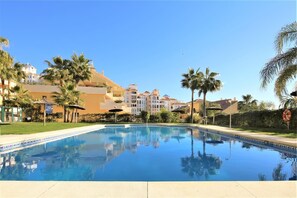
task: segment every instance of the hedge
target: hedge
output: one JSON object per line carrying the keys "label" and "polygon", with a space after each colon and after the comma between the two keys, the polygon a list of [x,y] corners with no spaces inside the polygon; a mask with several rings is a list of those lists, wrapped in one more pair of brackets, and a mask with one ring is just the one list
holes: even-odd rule
{"label": "hedge", "polygon": [[[88,114],[80,115],[79,119],[80,119],[81,122],[93,123],[96,122],[114,122],[114,113],[104,113],[100,114]],[[131,122],[135,121],[135,116],[130,114],[118,114],[117,117],[117,122]]]}
{"label": "hedge", "polygon": [[[283,109],[278,109],[280,110],[272,110],[255,111],[242,113],[232,114],[232,126],[243,127],[251,127],[268,128],[285,129],[287,128],[287,124],[283,121],[282,117]],[[230,115],[226,114],[228,115],[220,115],[216,116],[215,120],[215,124],[218,125],[223,126],[227,126],[229,125],[229,121]],[[292,129],[296,130],[297,128],[297,109],[291,109],[292,117],[291,115],[290,125],[290,129]],[[209,123],[212,123],[212,118],[209,118]]]}

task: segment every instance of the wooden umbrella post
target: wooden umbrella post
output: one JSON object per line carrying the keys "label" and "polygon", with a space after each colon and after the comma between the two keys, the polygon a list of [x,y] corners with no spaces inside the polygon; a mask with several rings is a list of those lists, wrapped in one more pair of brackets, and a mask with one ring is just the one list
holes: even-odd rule
{"label": "wooden umbrella post", "polygon": [[46,104],[44,102],[44,113],[43,126],[47,125],[46,124]]}
{"label": "wooden umbrella post", "polygon": [[77,109],[76,107],[75,114],[75,123],[77,123],[77,117],[78,117],[77,113]]}

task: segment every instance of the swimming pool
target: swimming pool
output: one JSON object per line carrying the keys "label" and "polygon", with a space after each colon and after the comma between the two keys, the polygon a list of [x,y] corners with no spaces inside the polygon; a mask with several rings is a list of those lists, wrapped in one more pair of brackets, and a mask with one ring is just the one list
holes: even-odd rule
{"label": "swimming pool", "polygon": [[0,180],[19,180],[94,181],[247,181],[270,180],[296,180],[296,153],[288,152],[279,152],[263,146],[258,146],[228,137],[184,127],[134,126],[132,127],[109,127],[96,131],[28,148],[21,150],[0,155]]}

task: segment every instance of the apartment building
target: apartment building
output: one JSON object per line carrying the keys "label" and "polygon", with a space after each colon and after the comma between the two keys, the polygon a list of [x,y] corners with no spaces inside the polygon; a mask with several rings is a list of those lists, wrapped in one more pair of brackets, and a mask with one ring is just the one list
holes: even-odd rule
{"label": "apartment building", "polygon": [[[179,108],[173,105],[180,102],[178,100],[174,98],[170,98],[170,96],[166,95],[164,95],[161,99],[161,108],[163,108],[167,110],[167,111],[171,111],[177,108]],[[183,106],[185,105],[183,102]]]}
{"label": "apartment building", "polygon": [[[117,102],[124,100],[124,89],[120,86],[108,78],[102,73],[97,72],[94,67],[91,67],[91,78],[88,80],[79,83],[78,89],[81,93],[81,98],[83,102],[82,106],[86,109],[84,110],[79,110],[80,115],[86,114],[99,113],[105,113],[114,108],[121,108],[123,113],[131,113],[131,109],[123,102]],[[32,96],[34,100],[39,100],[42,98],[46,97],[48,101],[54,103],[52,96],[52,92],[59,92],[58,86],[54,86],[45,83],[41,85],[35,84],[37,85],[27,84],[23,87],[28,90],[30,95]],[[53,105],[53,113],[63,112],[63,108],[57,105]]]}
{"label": "apartment building", "polygon": [[[125,91],[124,98],[125,98],[124,102],[128,105],[127,106],[131,108],[131,113],[135,115],[140,115],[141,111],[146,111],[151,113],[149,114],[155,114],[159,112],[163,108],[164,108],[169,111],[171,111],[182,106],[184,106],[187,104],[183,103],[182,103],[177,100],[173,98],[171,98],[167,95],[164,95],[161,99],[160,95],[159,90],[155,89],[152,92],[146,91],[144,93],[140,93],[139,94],[137,85],[133,84],[131,84]],[[135,100],[136,97],[136,102]]]}
{"label": "apartment building", "polygon": [[150,111],[150,114],[157,114],[155,113],[160,112],[161,107],[161,104],[159,90],[155,89],[154,89],[151,94],[147,97],[147,109],[149,113]]}
{"label": "apartment building", "polygon": [[137,97],[137,110],[135,114],[135,115],[139,115],[141,111],[147,111],[147,97],[148,97],[150,93],[147,91],[144,93],[140,93]]}
{"label": "apartment building", "polygon": [[131,113],[135,115],[136,115],[138,111],[137,106],[138,89],[136,84],[131,84],[125,91],[124,97],[124,101],[127,105],[127,106],[131,108]]}
{"label": "apartment building", "polygon": [[40,81],[40,76],[41,75],[37,74],[37,69],[33,66],[31,64],[27,63],[27,65],[26,63],[22,69],[25,73],[26,75],[26,79],[21,81],[27,84],[32,84],[36,83]]}

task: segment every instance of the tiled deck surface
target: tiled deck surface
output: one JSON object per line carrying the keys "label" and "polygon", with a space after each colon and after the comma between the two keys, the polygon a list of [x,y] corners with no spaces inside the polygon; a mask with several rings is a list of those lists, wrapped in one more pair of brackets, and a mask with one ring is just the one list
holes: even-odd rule
{"label": "tiled deck surface", "polygon": [[[297,181],[290,181],[242,182],[233,181],[229,182],[67,182],[45,181],[0,181],[0,198],[43,198],[54,197],[59,198],[94,197],[119,198],[119,197],[136,198],[161,198],[166,197],[170,198],[205,197],[240,197],[287,198],[297,198]],[[15,142],[22,141],[34,138],[40,138],[57,135],[62,133],[85,132],[98,129],[103,125],[92,125],[94,126],[83,127],[72,129],[68,129],[60,131],[46,132],[38,134],[24,135],[10,135],[0,136],[0,145]],[[228,133],[251,137],[257,139],[264,139],[275,142],[297,147],[297,139],[291,139],[265,135],[260,135],[255,133],[241,132],[227,128],[214,126],[200,126],[201,128]]]}
{"label": "tiled deck surface", "polygon": [[93,198],[97,197],[104,198],[182,198],[200,198],[204,197],[211,198],[227,197],[242,198],[297,198],[297,189],[296,182],[51,182],[29,182],[7,181],[2,181],[0,184],[0,197],[3,198],[56,198]]}

